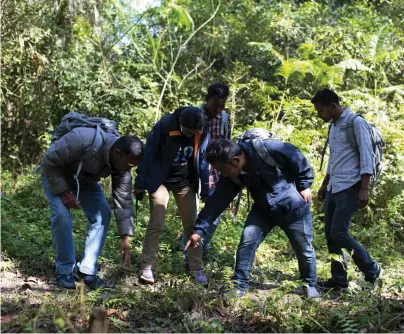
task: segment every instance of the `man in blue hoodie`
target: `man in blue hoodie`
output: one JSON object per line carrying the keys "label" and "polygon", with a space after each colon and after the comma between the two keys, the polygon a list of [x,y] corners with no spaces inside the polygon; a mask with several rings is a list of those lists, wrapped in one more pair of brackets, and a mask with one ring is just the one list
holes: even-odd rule
{"label": "man in blue hoodie", "polygon": [[208,199],[204,208],[200,213],[195,224],[194,232],[186,246],[199,247],[200,239],[208,230],[210,226],[215,220],[228,206],[243,186],[247,187],[254,201],[252,208],[248,215],[242,234],[236,257],[235,273],[233,277],[237,294],[242,297],[248,289],[250,272],[254,261],[256,250],[268,234],[275,226],[279,226],[286,234],[297,256],[302,280],[306,283],[305,287],[305,293],[308,297],[315,298],[321,297],[315,287],[317,279],[316,272],[316,259],[314,250],[312,246],[312,218],[310,210],[310,204],[312,197],[310,187],[313,181],[313,173],[308,161],[296,147],[290,144],[271,140],[263,140],[262,145],[269,158],[275,162],[277,166],[271,166],[261,159],[253,143],[249,141],[236,143],[226,139],[212,141],[207,150],[207,161],[222,174],[212,196]]}
{"label": "man in blue hoodie", "polygon": [[[150,199],[150,220],[146,230],[141,259],[141,279],[148,283],[154,283],[154,277],[152,269],[155,265],[160,235],[164,226],[167,206],[169,198],[169,192],[173,192],[187,237],[191,236],[197,215],[197,194],[207,198],[209,189],[209,172],[207,164],[202,164],[209,138],[202,108],[190,107],[177,109],[174,113],[162,117],[160,121],[156,123],[147,139],[145,150],[145,157],[138,167],[135,182],[135,195],[139,196],[147,189]],[[189,251],[189,264],[192,275],[197,283],[206,284],[207,280],[203,270],[202,253],[201,247],[196,247]]]}

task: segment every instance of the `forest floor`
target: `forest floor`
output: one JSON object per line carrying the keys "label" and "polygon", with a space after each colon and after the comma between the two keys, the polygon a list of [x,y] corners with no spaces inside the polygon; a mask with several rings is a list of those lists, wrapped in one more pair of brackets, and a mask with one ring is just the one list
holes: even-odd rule
{"label": "forest floor", "polygon": [[[404,332],[404,245],[391,238],[391,245],[382,245],[372,242],[372,238],[364,237],[360,228],[353,226],[353,233],[384,269],[384,275],[378,286],[371,286],[364,281],[362,275],[351,262],[349,268],[350,287],[342,292],[322,292],[322,299],[317,302],[305,299],[300,292],[302,283],[298,278],[297,261],[286,237],[280,229],[275,229],[260,246],[252,273],[253,288],[249,294],[242,298],[225,297],[224,293],[231,285],[235,253],[243,226],[241,217],[245,216],[246,209],[241,207],[239,221],[233,222],[227,211],[213,241],[213,247],[206,264],[206,272],[210,282],[207,287],[197,286],[185,272],[181,242],[181,227],[176,210],[169,210],[165,229],[160,240],[160,249],[156,271],[156,282],[153,286],[140,283],[138,279],[139,258],[148,216],[147,203],[141,203],[132,244],[132,266],[128,268],[122,265],[119,253],[119,239],[113,222],[100,261],[100,275],[116,282],[115,288],[101,291],[91,291],[78,283],[75,290],[62,290],[55,285],[52,244],[50,231],[49,210],[38,177],[27,176],[8,186],[3,186],[2,203],[1,302],[1,332],[86,332],[92,306],[102,305],[107,313],[110,332],[389,332]],[[317,254],[317,270],[320,281],[329,278],[329,259],[322,231],[321,216],[314,215],[314,244]],[[87,225],[85,217],[81,212],[74,212],[74,232],[77,254],[81,253]],[[175,207],[170,200],[170,208]]]}

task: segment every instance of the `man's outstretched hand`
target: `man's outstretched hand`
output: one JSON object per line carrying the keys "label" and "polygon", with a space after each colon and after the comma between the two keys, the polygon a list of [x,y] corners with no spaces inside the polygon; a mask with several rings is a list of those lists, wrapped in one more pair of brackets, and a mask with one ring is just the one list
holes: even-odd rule
{"label": "man's outstretched hand", "polygon": [[195,248],[199,246],[200,244],[200,239],[201,239],[200,235],[196,234],[192,234],[192,235],[188,241],[184,249],[184,251],[188,251],[186,250],[190,247]]}
{"label": "man's outstretched hand", "polygon": [[129,240],[129,236],[123,236],[122,239],[120,249],[122,253],[122,258],[124,265],[130,267],[131,265],[131,258]]}

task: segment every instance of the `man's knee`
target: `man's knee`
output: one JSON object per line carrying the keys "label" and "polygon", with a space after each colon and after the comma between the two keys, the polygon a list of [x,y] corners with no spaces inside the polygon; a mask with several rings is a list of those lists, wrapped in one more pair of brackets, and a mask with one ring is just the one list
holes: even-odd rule
{"label": "man's knee", "polygon": [[110,207],[107,203],[105,203],[100,206],[100,210],[103,222],[109,222],[112,216],[112,211]]}
{"label": "man's knee", "polygon": [[52,212],[51,219],[53,225],[58,227],[67,226],[71,226],[72,224],[72,218],[68,209],[63,205],[61,205],[56,208],[52,208]]}
{"label": "man's knee", "polygon": [[329,237],[331,242],[342,247],[345,245],[350,238],[348,233],[347,232],[343,232],[331,231]]}
{"label": "man's knee", "polygon": [[307,236],[299,240],[296,240],[292,245],[295,251],[297,257],[300,258],[306,259],[315,257],[315,251],[313,247],[311,242],[311,238],[308,238]]}
{"label": "man's knee", "polygon": [[241,248],[242,247],[247,247],[255,245],[260,237],[259,229],[255,226],[253,225],[249,225],[251,226],[246,226],[243,231],[240,243]]}

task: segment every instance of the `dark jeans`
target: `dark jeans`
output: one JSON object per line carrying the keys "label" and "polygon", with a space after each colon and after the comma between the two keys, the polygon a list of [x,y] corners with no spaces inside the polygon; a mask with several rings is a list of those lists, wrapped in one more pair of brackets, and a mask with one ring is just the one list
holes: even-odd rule
{"label": "dark jeans", "polygon": [[286,234],[297,257],[298,261],[301,278],[310,286],[314,286],[317,282],[316,269],[316,258],[314,249],[312,245],[312,218],[311,214],[307,214],[300,219],[292,223],[277,221],[273,219],[269,220],[264,218],[257,212],[253,210],[248,215],[237,251],[235,273],[233,278],[237,288],[244,291],[248,289],[249,283],[249,275],[254,261],[256,250],[267,235],[277,224]]}
{"label": "dark jeans", "polygon": [[325,232],[329,253],[342,255],[342,262],[333,259],[331,266],[331,271],[333,280],[342,283],[348,283],[346,267],[347,268],[346,256],[342,249],[347,249],[352,255],[353,260],[361,272],[365,274],[365,279],[371,281],[377,277],[378,273],[378,265],[372,259],[366,250],[355,241],[349,234],[349,230],[351,218],[357,209],[357,197],[359,189],[359,183],[349,188],[340,192],[336,193],[327,192],[324,205],[325,221]]}

